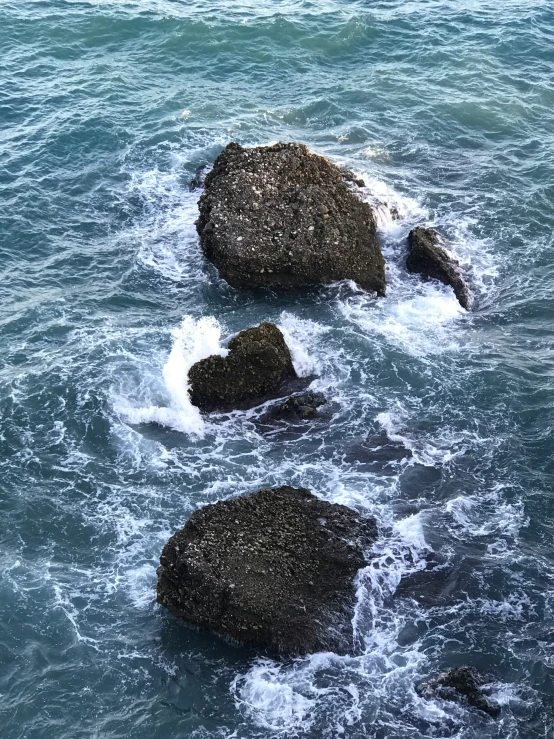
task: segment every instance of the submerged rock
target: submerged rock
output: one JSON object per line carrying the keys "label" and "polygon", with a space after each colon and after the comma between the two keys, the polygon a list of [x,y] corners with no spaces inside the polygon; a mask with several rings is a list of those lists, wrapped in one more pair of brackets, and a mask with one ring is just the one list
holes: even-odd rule
{"label": "submerged rock", "polygon": [[370,205],[361,201],[345,182],[339,169],[322,156],[311,153],[305,145],[280,143],[270,146],[247,149],[231,142],[217,158],[211,171],[206,177],[205,190],[199,201],[200,216],[196,224],[204,254],[217,268],[221,277],[236,289],[266,286],[282,288],[300,287],[350,278],[363,288],[385,295],[385,264],[377,239],[375,222]]}
{"label": "submerged rock", "polygon": [[383,430],[375,434],[369,436],[362,442],[352,445],[347,451],[345,455],[345,461],[350,463],[355,462],[359,462],[370,465],[374,468],[384,470],[388,468],[395,467],[404,460],[409,459],[413,456],[413,452],[402,443],[402,442],[390,439],[385,430]]}
{"label": "submerged rock", "polygon": [[241,497],[207,506],[195,512],[184,527],[172,536],[162,551],[158,573],[157,601],[177,617],[243,643],[255,645],[276,653],[301,654],[325,650],[346,653],[353,648],[351,620],[355,601],[354,579],[359,569],[365,565],[364,551],[370,547],[377,535],[375,519],[361,519],[349,508],[319,500],[309,490],[284,487],[266,489]]}
{"label": "submerged rock", "polygon": [[194,176],[190,182],[189,189],[191,192],[203,188],[205,184],[205,180],[207,175],[209,171],[209,165],[203,164],[197,168]]}
{"label": "submerged rock", "polygon": [[[449,607],[467,597],[468,578],[457,568],[448,563],[442,556],[431,554],[426,557],[426,565],[424,569],[415,570],[402,577],[394,593],[394,599],[410,598],[416,601],[421,608]],[[473,584],[469,575],[469,585]]]}
{"label": "submerged rock", "polygon": [[241,332],[228,343],[228,356],[212,355],[194,364],[189,371],[190,401],[202,410],[209,411],[220,410],[224,411],[249,407],[276,395],[287,380],[296,378],[289,349],[280,330],[272,323],[263,323],[256,327],[250,328]]}
{"label": "submerged rock", "polygon": [[310,419],[316,415],[318,408],[327,403],[327,401],[323,393],[311,391],[306,392],[294,395],[268,409],[261,418],[260,421],[266,423],[274,420],[278,421],[285,420],[289,420],[293,421]]}
{"label": "submerged rock", "polygon": [[461,272],[459,263],[440,246],[440,239],[438,234],[435,230],[418,227],[410,231],[408,238],[409,252],[406,264],[409,272],[421,274],[425,279],[436,279],[443,283],[452,287],[461,306],[470,311],[471,304],[470,293]]}
{"label": "submerged rock", "polygon": [[494,717],[498,716],[500,712],[500,707],[486,698],[481,687],[485,681],[475,669],[468,667],[454,668],[448,672],[441,673],[435,681],[421,684],[417,688],[417,692],[425,698],[430,699],[436,697],[451,701],[464,702]]}

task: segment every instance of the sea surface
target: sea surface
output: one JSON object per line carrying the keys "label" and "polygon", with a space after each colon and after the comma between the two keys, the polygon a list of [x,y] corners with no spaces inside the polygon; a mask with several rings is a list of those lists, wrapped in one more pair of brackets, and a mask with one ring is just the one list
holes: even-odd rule
{"label": "sea surface", "polygon": [[[550,739],[554,734],[554,5],[551,0],[202,0],[0,0],[0,732],[3,739],[182,739],[275,737],[405,739]],[[308,487],[324,499],[349,505],[378,519],[381,534],[357,583],[356,656],[317,654],[282,662],[185,627],[155,603],[156,568],[162,546],[198,506],[281,483]],[[227,286],[201,256],[194,225],[199,193],[188,190],[197,167],[211,163],[228,141],[255,145],[298,140],[359,174],[367,184],[363,195],[375,205],[387,265],[388,297],[378,300],[346,282],[297,293],[240,293]],[[331,399],[320,422],[267,432],[257,421],[258,410],[202,417],[187,399],[186,372],[194,360],[221,350],[231,335],[264,319],[278,323],[290,343],[296,368]],[[465,313],[448,287],[423,281],[405,270],[406,233],[420,223],[438,228],[468,272],[476,306]],[[460,664],[482,669],[502,713],[497,720],[463,705],[418,697],[416,684]],[[358,446],[366,437],[369,450],[396,442],[413,453],[402,461],[371,463]]]}

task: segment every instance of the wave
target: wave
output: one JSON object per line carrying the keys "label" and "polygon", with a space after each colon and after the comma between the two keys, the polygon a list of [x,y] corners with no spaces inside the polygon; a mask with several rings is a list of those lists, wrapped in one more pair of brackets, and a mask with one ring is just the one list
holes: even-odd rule
{"label": "wave", "polygon": [[214,354],[226,356],[227,350],[220,346],[221,327],[214,318],[203,318],[196,320],[190,316],[185,316],[180,326],[173,331],[173,346],[162,371],[168,403],[167,405],[150,405],[146,407],[131,407],[120,399],[116,404],[116,410],[121,413],[131,424],[154,423],[170,427],[181,432],[202,437],[205,432],[206,424],[198,408],[192,405],[189,394],[188,373],[191,366],[198,361]]}

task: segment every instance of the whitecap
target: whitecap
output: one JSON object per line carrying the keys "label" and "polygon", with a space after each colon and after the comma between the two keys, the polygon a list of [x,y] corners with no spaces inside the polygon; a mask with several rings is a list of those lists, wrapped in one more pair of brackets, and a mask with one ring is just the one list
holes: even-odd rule
{"label": "whitecap", "polygon": [[180,326],[173,331],[173,346],[162,371],[168,405],[154,405],[135,407],[120,397],[115,409],[131,424],[156,423],[192,435],[203,436],[205,432],[205,422],[198,408],[192,405],[189,394],[188,373],[191,366],[198,361],[215,353],[224,357],[228,351],[220,346],[221,327],[215,319],[207,316],[198,320],[186,315]]}
{"label": "whitecap", "polygon": [[302,319],[287,311],[283,311],[279,319],[278,327],[281,331],[289,348],[296,373],[300,377],[308,377],[321,372],[321,366],[315,355],[315,348],[318,336],[330,330],[320,324],[310,320]]}
{"label": "whitecap", "polygon": [[427,218],[428,214],[425,208],[415,198],[402,194],[378,178],[362,172],[361,178],[365,182],[364,196],[372,205],[377,227],[381,231],[396,231],[407,227],[401,222],[406,221],[410,223]]}
{"label": "whitecap", "polygon": [[429,354],[438,354],[459,350],[459,341],[450,328],[450,324],[465,314],[450,288],[439,284],[423,283],[418,280],[413,280],[413,288],[408,295],[406,289],[399,289],[394,296],[397,286],[393,284],[389,286],[389,297],[376,303],[369,295],[357,294],[338,302],[338,308],[346,320],[357,325],[367,337],[383,339],[387,344],[396,346],[409,355],[419,357],[423,357]]}
{"label": "whitecap", "polygon": [[300,686],[291,683],[288,671],[277,663],[267,660],[257,660],[244,676],[238,676],[231,685],[231,689],[235,694],[235,701],[238,709],[242,711],[260,727],[280,734],[290,731],[308,731],[313,722],[314,698],[301,692]]}

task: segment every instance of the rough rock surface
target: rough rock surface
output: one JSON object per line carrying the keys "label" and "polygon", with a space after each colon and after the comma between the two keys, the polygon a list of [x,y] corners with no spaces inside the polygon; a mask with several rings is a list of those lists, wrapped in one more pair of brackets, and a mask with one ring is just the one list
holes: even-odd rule
{"label": "rough rock surface", "polygon": [[463,308],[470,311],[471,303],[470,293],[462,275],[458,262],[445,251],[440,245],[440,237],[434,230],[421,227],[417,227],[410,232],[408,238],[409,252],[406,263],[409,272],[421,274],[425,279],[436,279],[443,283],[452,287],[457,298]]}
{"label": "rough rock surface", "polygon": [[319,500],[309,490],[286,487],[264,489],[248,495],[201,508],[193,514],[185,526],[171,537],[162,552],[158,574],[157,600],[176,616],[200,627],[204,627],[243,643],[259,646],[272,653],[301,654],[325,650],[346,653],[352,649],[352,619],[355,596],[354,579],[359,569],[365,565],[364,550],[370,547],[377,535],[375,520],[361,519],[349,508]]}
{"label": "rough rock surface", "polygon": [[207,411],[220,410],[224,411],[251,406],[276,395],[286,380],[296,378],[290,352],[282,334],[274,324],[264,322],[257,327],[250,328],[241,332],[228,343],[228,356],[212,355],[194,364],[189,371],[190,401],[201,409]]}
{"label": "rough rock surface", "polygon": [[340,170],[326,159],[310,152],[305,145],[280,143],[271,146],[246,149],[232,142],[217,158],[211,171],[206,177],[205,190],[199,201],[200,216],[196,224],[204,254],[217,268],[221,277],[236,289],[266,286],[282,288],[300,287],[350,278],[365,289],[385,294],[385,265],[376,236],[376,226],[370,205],[361,201],[344,180]]}
{"label": "rough rock surface", "polygon": [[485,681],[475,669],[467,667],[461,667],[440,674],[437,680],[429,683],[424,683],[417,688],[419,694],[428,699],[436,697],[451,701],[464,702],[495,717],[501,712],[499,706],[486,698],[481,688]]}

